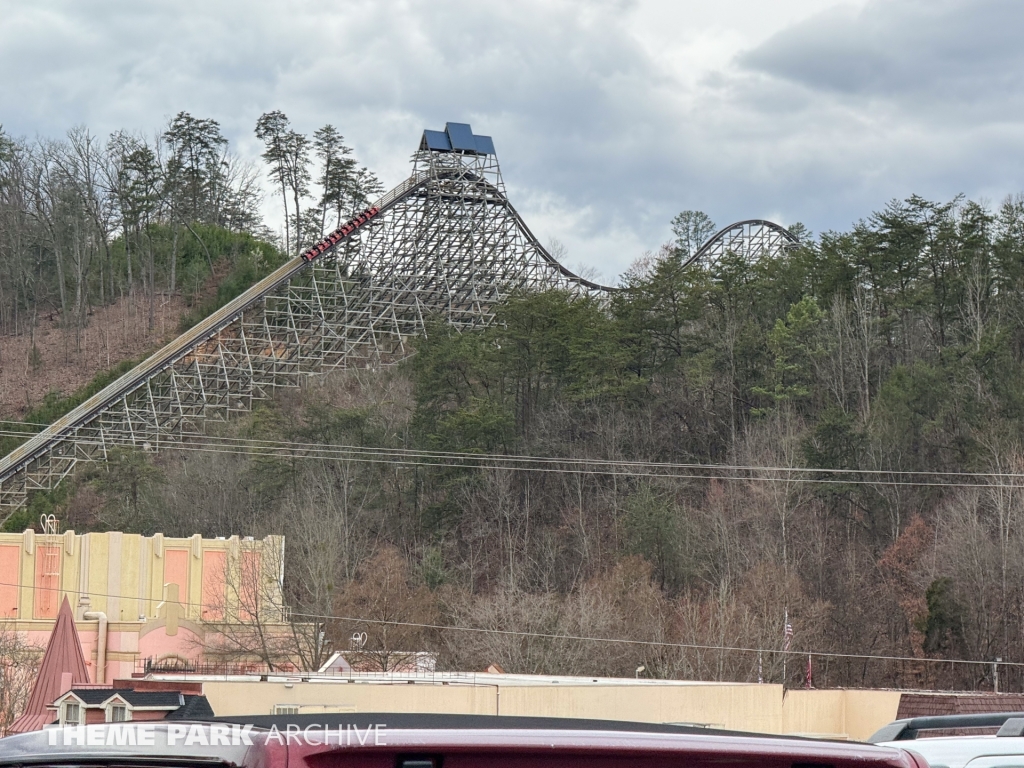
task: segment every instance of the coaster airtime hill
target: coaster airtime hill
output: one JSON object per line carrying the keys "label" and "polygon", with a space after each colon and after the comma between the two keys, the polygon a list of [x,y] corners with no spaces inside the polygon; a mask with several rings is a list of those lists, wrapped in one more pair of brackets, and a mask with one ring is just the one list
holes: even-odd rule
{"label": "coaster airtime hill", "polygon": [[[111,448],[127,445],[153,450],[172,447],[203,433],[206,419],[226,419],[251,410],[257,401],[271,397],[277,388],[298,386],[301,378],[341,367],[373,367],[399,360],[408,353],[407,339],[423,332],[425,317],[440,316],[461,330],[491,323],[495,307],[514,291],[557,288],[599,295],[614,290],[579,277],[557,262],[538,241],[508,200],[491,137],[475,135],[467,124],[448,123],[444,131],[424,131],[409,177],[356,218],[286,264],[0,460],[0,523],[25,504],[32,492],[55,488],[82,461],[104,461]],[[727,227],[708,240],[690,260],[711,263],[730,251],[751,260],[774,257],[797,242],[792,233],[766,220],[746,220]]]}

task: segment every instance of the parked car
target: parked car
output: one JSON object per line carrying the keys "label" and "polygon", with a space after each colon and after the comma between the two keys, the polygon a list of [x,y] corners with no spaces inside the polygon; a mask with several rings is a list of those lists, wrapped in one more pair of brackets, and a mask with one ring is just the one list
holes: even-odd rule
{"label": "parked car", "polygon": [[[873,734],[869,741],[874,744],[904,748],[924,757],[933,768],[1024,768],[1024,712],[921,717],[894,721]],[[959,731],[959,735],[939,735],[935,732]]]}
{"label": "parked car", "polygon": [[857,743],[737,733],[694,727],[621,722],[486,716],[362,714],[358,715],[299,715],[220,719],[208,722],[137,722],[47,729],[0,739],[0,766],[44,765],[55,768],[88,766],[206,768],[219,765],[240,768],[547,768],[676,768],[885,768],[928,768],[927,763],[904,750]]}

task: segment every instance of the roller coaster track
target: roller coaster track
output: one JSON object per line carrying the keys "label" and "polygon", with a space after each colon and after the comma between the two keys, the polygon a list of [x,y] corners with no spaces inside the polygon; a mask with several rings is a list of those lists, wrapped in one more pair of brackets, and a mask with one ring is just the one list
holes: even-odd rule
{"label": "roller coaster track", "polygon": [[[257,401],[271,397],[277,388],[298,386],[302,377],[342,367],[376,367],[406,357],[408,338],[423,332],[427,316],[441,316],[460,330],[490,323],[496,306],[514,291],[555,287],[598,294],[614,290],[574,275],[546,251],[507,199],[490,138],[474,136],[467,125],[449,124],[444,132],[427,131],[415,156],[412,176],[375,203],[376,212],[357,227],[341,227],[319,245],[288,262],[0,460],[0,523],[25,504],[33,492],[55,488],[82,461],[105,461],[112,449],[126,445],[154,451],[174,445],[203,432],[208,419],[222,420],[250,411]],[[729,251],[751,260],[774,257],[797,241],[789,232],[768,221],[752,220],[736,223],[713,236],[690,261],[714,262]]]}

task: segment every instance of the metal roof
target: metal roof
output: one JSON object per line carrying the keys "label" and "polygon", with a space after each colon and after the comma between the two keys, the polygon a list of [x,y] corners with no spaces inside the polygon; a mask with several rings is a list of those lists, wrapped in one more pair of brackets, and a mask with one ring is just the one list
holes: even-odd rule
{"label": "metal roof", "polygon": [[444,131],[425,130],[420,144],[420,149],[440,152],[457,152],[473,155],[495,155],[494,143],[490,136],[476,135],[469,124],[447,122]]}
{"label": "metal roof", "polygon": [[476,152],[476,144],[470,124],[452,123],[450,122],[446,124],[445,131],[448,135],[452,145],[452,149],[474,153]]}
{"label": "metal roof", "polygon": [[425,130],[421,144],[421,149],[427,149],[437,151],[443,151],[447,152],[452,150],[452,146],[447,134],[443,131]]}
{"label": "metal roof", "polygon": [[57,619],[40,666],[36,682],[24,712],[10,727],[11,734],[37,730],[54,721],[55,713],[47,707],[62,694],[62,679],[65,674],[70,674],[70,684],[89,684],[90,678],[81,645],[74,623],[74,619],[68,598],[65,596],[58,613]]}

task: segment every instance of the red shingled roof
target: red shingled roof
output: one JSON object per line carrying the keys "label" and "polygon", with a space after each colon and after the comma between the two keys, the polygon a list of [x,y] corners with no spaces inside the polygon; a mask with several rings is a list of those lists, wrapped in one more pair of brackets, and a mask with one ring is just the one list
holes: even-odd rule
{"label": "red shingled roof", "polygon": [[81,644],[74,623],[74,619],[68,598],[65,596],[39,670],[38,677],[24,712],[10,727],[10,732],[15,733],[39,730],[56,719],[54,711],[46,708],[70,686],[62,690],[62,676],[70,673],[70,683],[74,685],[90,683],[89,676]]}

